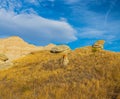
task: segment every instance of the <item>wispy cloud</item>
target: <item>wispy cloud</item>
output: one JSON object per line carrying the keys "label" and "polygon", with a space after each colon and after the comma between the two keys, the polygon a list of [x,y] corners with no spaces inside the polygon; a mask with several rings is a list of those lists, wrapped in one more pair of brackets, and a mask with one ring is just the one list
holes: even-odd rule
{"label": "wispy cloud", "polygon": [[117,1],[118,0],[113,0],[115,1],[112,1],[109,8],[106,13],[105,18],[104,26],[105,25],[107,24],[108,16],[110,15],[111,11],[114,7]]}
{"label": "wispy cloud", "polygon": [[79,38],[93,39],[103,39],[107,41],[108,43],[112,41],[112,40],[116,38],[117,37],[111,34],[108,35],[108,31],[107,31],[103,29],[102,31],[102,29],[88,28],[84,28],[77,30],[81,32],[82,33],[78,34]]}
{"label": "wispy cloud", "polygon": [[[110,5],[110,7],[108,11],[107,9],[107,13],[103,12],[101,13],[98,11],[91,9],[91,4],[92,6],[94,2],[94,6],[95,8],[103,5],[100,4],[103,4],[102,0],[98,1],[94,0],[89,0],[92,2],[89,2],[81,0],[78,5],[74,5],[74,4],[71,6],[72,12],[73,15],[78,16],[76,18],[79,22],[80,23],[84,24],[86,26],[81,26],[76,28],[78,32],[78,37],[81,39],[88,39],[86,38],[93,39],[104,39],[108,42],[110,42],[120,38],[119,33],[120,35],[120,20],[118,19],[116,19],[108,15],[112,14],[111,10],[114,8],[117,1],[111,2],[110,0],[108,4]],[[105,3],[108,1],[104,0]],[[108,16],[109,16],[109,19],[108,21]],[[106,25],[104,24],[107,23]]]}
{"label": "wispy cloud", "polygon": [[120,20],[118,21],[114,20],[108,21],[106,26],[104,26],[104,18],[102,15],[101,17],[99,16],[97,17],[96,15],[96,18],[92,18],[89,14],[89,17],[91,17],[91,19],[86,19],[86,22],[88,22],[88,25],[86,27],[82,28],[80,28],[78,29],[79,33],[78,36],[79,34],[79,38],[86,39],[86,38],[93,39],[103,39],[107,41],[107,43],[110,43],[116,40],[120,39],[119,33],[120,35],[120,29],[119,31],[120,27],[120,24],[119,26]]}

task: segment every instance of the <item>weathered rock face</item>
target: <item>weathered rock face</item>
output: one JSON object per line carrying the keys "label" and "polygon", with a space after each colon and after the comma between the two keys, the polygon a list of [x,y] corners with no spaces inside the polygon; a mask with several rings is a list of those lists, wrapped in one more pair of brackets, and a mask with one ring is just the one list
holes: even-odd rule
{"label": "weathered rock face", "polygon": [[66,52],[71,50],[69,46],[65,45],[59,45],[57,46],[56,46],[50,49],[52,50],[49,50],[53,53],[57,53]]}
{"label": "weathered rock face", "polygon": [[0,54],[0,63],[3,63],[8,60],[8,57],[6,55],[2,54]]}
{"label": "weathered rock face", "polygon": [[104,47],[104,45],[105,41],[103,40],[98,40],[98,41],[94,43],[92,47],[94,48],[103,49]]}
{"label": "weathered rock face", "polygon": [[27,54],[34,51],[45,50],[49,50],[54,46],[52,44],[48,46],[44,47],[40,46],[35,46],[31,44],[29,44],[19,37],[15,36],[12,36],[12,37],[1,39],[0,40],[0,53],[3,53],[11,60],[18,58]]}

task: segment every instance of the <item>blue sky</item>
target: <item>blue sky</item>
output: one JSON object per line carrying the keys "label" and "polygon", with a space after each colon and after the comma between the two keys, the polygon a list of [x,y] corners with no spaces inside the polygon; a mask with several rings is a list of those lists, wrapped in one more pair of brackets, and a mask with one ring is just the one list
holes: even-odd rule
{"label": "blue sky", "polygon": [[96,40],[103,39],[106,41],[105,45],[105,49],[115,51],[120,51],[120,0],[0,0],[0,38],[16,35],[21,37],[26,41],[33,44],[38,45],[46,45],[50,43],[61,44],[68,44],[72,49],[89,45],[92,45]]}

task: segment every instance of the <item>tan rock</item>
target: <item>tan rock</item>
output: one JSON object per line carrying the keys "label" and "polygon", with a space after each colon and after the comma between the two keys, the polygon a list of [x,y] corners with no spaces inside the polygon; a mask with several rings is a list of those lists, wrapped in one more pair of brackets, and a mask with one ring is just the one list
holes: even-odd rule
{"label": "tan rock", "polygon": [[69,46],[65,45],[60,45],[53,47],[50,51],[53,53],[57,53],[66,52],[71,50]]}
{"label": "tan rock", "polygon": [[103,40],[99,40],[95,42],[92,47],[95,48],[103,49],[104,47],[104,45],[105,41]]}
{"label": "tan rock", "polygon": [[47,46],[43,47],[44,46],[36,46],[28,43],[24,41],[24,40],[17,36],[13,36],[11,37],[0,39],[0,53],[3,53],[11,60],[15,59],[30,53],[31,52],[43,50],[49,50],[54,46],[56,45],[51,44]]}
{"label": "tan rock", "polygon": [[50,50],[57,45],[51,43],[51,44],[48,45],[44,47],[44,50]]}
{"label": "tan rock", "polygon": [[63,56],[63,60],[62,58],[63,62],[62,60],[63,63],[61,63],[65,66],[68,65],[69,61],[67,54],[66,54],[64,55]]}

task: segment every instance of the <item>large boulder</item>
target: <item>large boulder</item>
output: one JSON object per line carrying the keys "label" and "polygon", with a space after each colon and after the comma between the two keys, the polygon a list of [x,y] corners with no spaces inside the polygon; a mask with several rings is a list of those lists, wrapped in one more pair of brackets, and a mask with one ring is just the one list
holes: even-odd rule
{"label": "large boulder", "polygon": [[95,42],[92,46],[94,48],[103,49],[104,47],[104,45],[105,41],[103,40],[99,40]]}
{"label": "large boulder", "polygon": [[55,53],[57,53],[66,52],[71,50],[69,46],[65,45],[57,45],[59,46],[54,46],[56,47],[51,48],[50,52]]}

